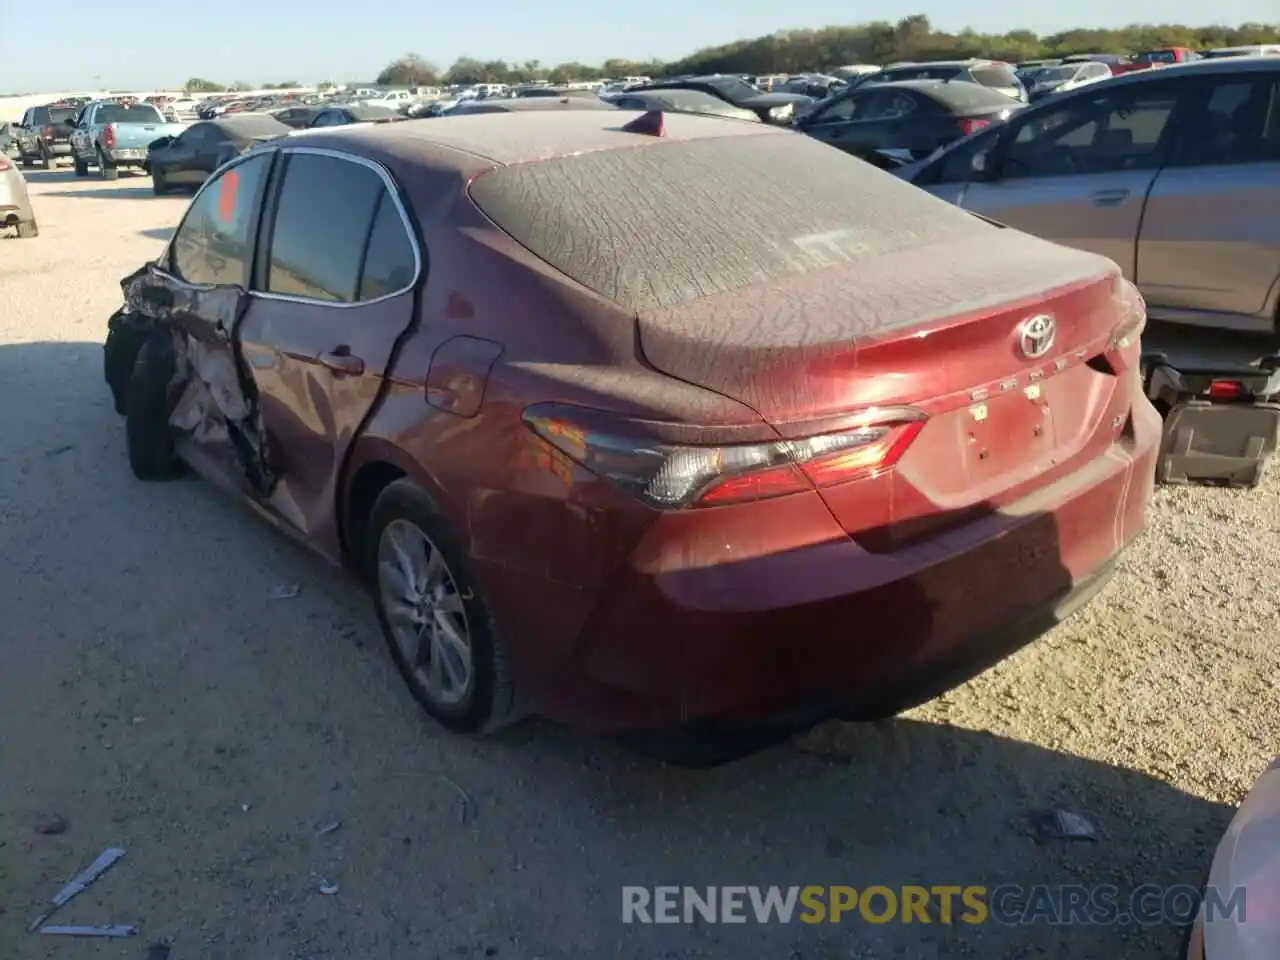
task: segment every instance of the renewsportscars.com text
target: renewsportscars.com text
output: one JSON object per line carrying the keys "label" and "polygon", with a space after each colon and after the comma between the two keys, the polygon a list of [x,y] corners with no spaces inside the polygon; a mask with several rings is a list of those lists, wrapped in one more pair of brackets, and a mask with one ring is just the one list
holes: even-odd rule
{"label": "renewsportscars.com text", "polygon": [[1221,891],[1211,887],[1202,892],[1193,886],[1142,885],[1126,895],[1113,885],[962,886],[952,885],[887,887],[880,884],[866,887],[810,885],[785,887],[729,886],[714,887],[632,886],[622,887],[622,923],[665,924],[719,923],[730,924],[837,924],[843,922],[945,924],[1049,924],[1053,925],[1190,924],[1203,906],[1206,918],[1245,920],[1245,889]]}

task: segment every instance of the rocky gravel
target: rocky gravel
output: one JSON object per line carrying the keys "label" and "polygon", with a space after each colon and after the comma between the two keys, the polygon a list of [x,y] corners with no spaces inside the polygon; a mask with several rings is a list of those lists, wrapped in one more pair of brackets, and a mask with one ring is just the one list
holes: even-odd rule
{"label": "rocky gravel", "polygon": [[[43,234],[34,241],[0,240],[0,560],[10,575],[0,580],[0,958],[143,957],[150,942],[171,942],[174,960],[279,960],[283,958],[862,958],[1173,958],[1180,933],[1173,925],[907,924],[637,926],[619,922],[622,885],[1110,884],[1120,889],[1199,882],[1230,813],[1280,744],[1276,628],[1280,615],[1280,477],[1251,492],[1182,487],[1158,491],[1145,537],[1126,554],[1120,574],[1093,604],[1039,642],[962,687],[892,723],[824,726],[800,741],[711,772],[664,770],[605,742],[536,722],[479,744],[449,737],[422,718],[388,662],[368,600],[343,577],[291,546],[240,507],[196,481],[147,486],[132,480],[101,372],[101,344],[122,276],[158,252],[185,201],[151,198],[143,180],[80,181],[61,171],[29,176]],[[25,926],[63,883],[110,845],[128,849],[125,860],[59,915],[60,923],[136,923],[140,939],[83,943],[26,934]],[[1055,807],[1088,817],[1097,842],[1037,842],[1029,816]],[[300,584],[298,597],[271,599],[278,584]],[[318,836],[318,825],[338,819],[342,827]]]}

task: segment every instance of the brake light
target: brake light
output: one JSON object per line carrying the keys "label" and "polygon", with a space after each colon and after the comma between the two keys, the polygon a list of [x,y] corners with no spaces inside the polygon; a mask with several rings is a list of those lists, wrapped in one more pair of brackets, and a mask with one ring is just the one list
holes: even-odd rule
{"label": "brake light", "polygon": [[1221,400],[1230,400],[1239,399],[1244,393],[1244,387],[1241,382],[1232,380],[1213,380],[1208,388],[1207,395],[1210,399]]}
{"label": "brake light", "polygon": [[1116,302],[1119,317],[1108,347],[1108,352],[1127,349],[1138,340],[1145,329],[1147,318],[1145,301],[1137,287],[1121,275],[1116,274],[1113,286],[1113,297]]}
{"label": "brake light", "polygon": [[825,487],[879,474],[895,465],[923,427],[925,415],[911,408],[873,409],[848,429],[809,437],[752,444],[706,445],[679,445],[593,432],[576,425],[569,408],[536,404],[525,411],[523,419],[534,433],[589,471],[608,479],[655,510],[674,510],[755,501]]}
{"label": "brake light", "polygon": [[962,118],[959,122],[962,135],[967,136],[988,126],[991,121],[987,119]]}
{"label": "brake light", "polygon": [[114,128],[114,124],[109,123],[104,128],[102,134],[102,139],[104,146],[110,148],[114,147],[116,140]]}
{"label": "brake light", "polygon": [[12,166],[6,156],[0,155],[0,173],[7,170]]}
{"label": "brake light", "polygon": [[43,136],[47,139],[54,139],[54,128],[51,126],[46,126],[43,130]]}

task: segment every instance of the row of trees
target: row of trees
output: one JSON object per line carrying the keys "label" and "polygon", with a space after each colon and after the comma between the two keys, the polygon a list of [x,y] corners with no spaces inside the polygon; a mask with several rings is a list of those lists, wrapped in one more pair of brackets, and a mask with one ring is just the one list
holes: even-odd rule
{"label": "row of trees", "polygon": [[816,30],[787,31],[700,50],[672,62],[610,59],[596,65],[573,62],[547,66],[535,60],[518,63],[459,58],[444,72],[418,55],[409,54],[390,63],[377,77],[378,84],[418,86],[443,84],[510,83],[533,80],[566,82],[637,75],[651,76],[723,72],[755,74],[790,73],[829,69],[845,64],[980,57],[1014,62],[1079,53],[1132,53],[1157,47],[1180,46],[1200,49],[1229,46],[1280,43],[1280,24],[1245,24],[1238,26],[1133,25],[1118,29],[1078,29],[1043,37],[1024,29],[996,35],[966,30],[954,34],[934,29],[927,16],[915,15],[895,23],[877,22],[848,27],[834,26]]}
{"label": "row of trees", "polygon": [[[1014,62],[1079,53],[1130,53],[1158,47],[1181,46],[1200,49],[1229,46],[1280,43],[1280,24],[1249,23],[1238,26],[1132,25],[1117,29],[1078,29],[1042,37],[1025,29],[999,34],[983,34],[967,29],[955,34],[936,30],[926,15],[915,15],[893,23],[881,22],[782,32],[699,50],[677,61],[609,59],[595,65],[575,62],[547,65],[535,60],[518,63],[461,57],[443,71],[417,54],[406,54],[387,65],[376,78],[377,84],[393,86],[433,86],[443,84],[504,83],[543,80],[555,83],[639,75],[648,76],[713,73],[767,74],[827,70],[845,64],[980,57]],[[202,78],[191,78],[183,88],[190,93],[232,92],[254,88],[245,82],[224,85]],[[261,85],[262,89],[297,87],[297,81]]]}

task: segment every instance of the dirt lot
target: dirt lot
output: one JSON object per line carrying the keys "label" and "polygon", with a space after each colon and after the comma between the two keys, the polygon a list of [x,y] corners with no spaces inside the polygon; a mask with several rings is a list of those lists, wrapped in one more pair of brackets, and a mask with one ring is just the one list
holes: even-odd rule
{"label": "dirt lot", "polygon": [[[392,670],[364,595],[199,481],[145,487],[131,478],[101,372],[101,344],[122,276],[158,252],[185,201],[153,198],[143,179],[82,182],[61,171],[30,175],[43,235],[35,241],[0,240],[0,559],[11,573],[0,582],[0,710],[0,957],[142,958],[150,941],[172,940],[174,960],[537,957],[706,958],[1172,957],[1180,934],[1173,927],[868,925],[622,926],[622,884],[932,884],[1183,883],[1199,881],[1231,810],[1280,744],[1275,626],[1280,617],[1280,479],[1250,494],[1190,488],[1158,493],[1147,534],[1104,595],[1068,625],[972,683],[896,722],[866,727],[830,726],[797,743],[709,773],[663,770],[597,740],[534,722],[493,743],[451,739],[423,719]],[[64,923],[136,922],[139,940],[85,942],[28,936],[23,928],[64,881],[112,844],[128,848],[126,861],[59,915]],[[1036,845],[1027,815],[1050,806],[1086,814],[1102,834],[1098,843]],[[66,818],[65,833],[38,833],[50,814]],[[300,583],[300,597],[271,600],[280,583]],[[321,839],[315,825],[336,817],[343,828]],[[340,886],[334,897],[316,892],[321,877]]]}

